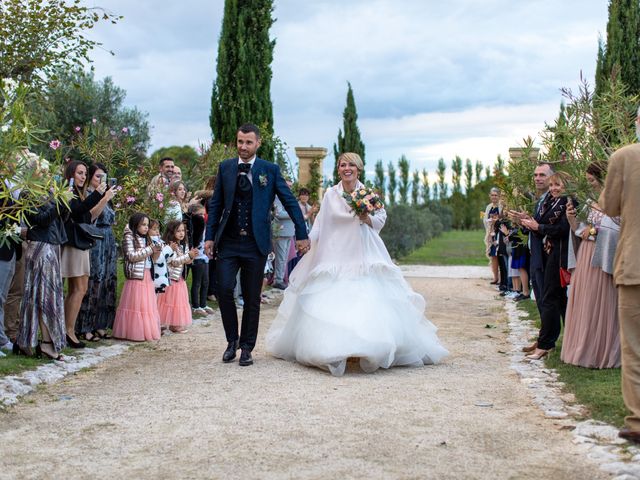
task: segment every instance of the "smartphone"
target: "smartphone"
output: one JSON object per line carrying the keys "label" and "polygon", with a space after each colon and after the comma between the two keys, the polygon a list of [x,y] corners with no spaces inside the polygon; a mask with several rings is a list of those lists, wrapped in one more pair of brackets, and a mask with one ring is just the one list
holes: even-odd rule
{"label": "smartphone", "polygon": [[74,185],[75,181],[74,183],[74,179],[73,177],[69,179],[69,188],[72,189],[73,189]]}
{"label": "smartphone", "polygon": [[117,179],[115,178],[109,178],[108,183],[109,188],[111,188],[117,185]]}
{"label": "smartphone", "polygon": [[102,184],[106,184],[107,182],[107,175],[104,173],[102,174],[101,175],[100,183]]}

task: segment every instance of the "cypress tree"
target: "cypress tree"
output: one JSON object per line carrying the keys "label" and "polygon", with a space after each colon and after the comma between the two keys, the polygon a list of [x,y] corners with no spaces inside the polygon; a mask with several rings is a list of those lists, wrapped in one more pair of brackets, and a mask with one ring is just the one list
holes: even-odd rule
{"label": "cypress tree", "polygon": [[462,174],[463,166],[461,157],[457,156],[452,161],[451,167],[452,171],[452,193],[461,193]]}
{"label": "cypress tree", "polygon": [[[334,143],[334,154],[336,162],[334,169],[334,182],[336,183],[340,181],[337,168],[337,162],[338,158],[342,153],[349,152],[357,153],[365,164],[365,146],[361,139],[360,132],[356,122],[358,117],[352,88],[349,82],[345,108],[343,114],[343,129],[339,131],[337,144]],[[364,184],[365,174],[364,169],[360,174],[359,178]]]}
{"label": "cypress tree", "polygon": [[629,88],[629,94],[635,95],[640,93],[640,2],[636,0],[610,0],[608,11],[609,11],[606,45],[602,46],[601,41],[598,52],[598,62],[596,72],[596,94],[600,94],[604,87],[603,81],[609,78],[615,68],[619,69],[620,80]]}
{"label": "cypress tree", "polygon": [[388,164],[388,179],[389,177],[388,186],[388,202],[390,206],[396,205],[396,193],[397,187],[396,170],[394,165],[391,161]]}
{"label": "cypress tree", "polygon": [[381,159],[376,162],[375,169],[374,190],[377,191],[381,198],[385,199],[386,192],[385,185],[385,180],[384,167]]}
{"label": "cypress tree", "polygon": [[413,171],[412,180],[411,190],[412,204],[414,205],[419,205],[420,189],[420,173],[417,169]]}
{"label": "cypress tree", "polygon": [[253,123],[259,126],[263,132],[263,144],[259,153],[261,157],[273,161],[273,145],[270,141],[273,131],[273,115],[270,91],[272,74],[271,65],[276,40],[269,39],[269,30],[274,22],[272,15],[273,7],[272,0],[225,0],[224,14],[218,49],[216,76],[212,92],[210,123],[214,140],[229,145],[235,145],[237,128],[244,123]]}
{"label": "cypress tree", "polygon": [[422,171],[422,185],[421,194],[423,201],[424,205],[428,203],[430,199],[430,187],[428,175],[428,171],[424,168]]}
{"label": "cypress tree", "polygon": [[448,186],[445,179],[446,171],[446,167],[444,159],[440,158],[438,162],[437,170],[438,182],[438,195],[440,200],[445,199],[448,195]]}
{"label": "cypress tree", "polygon": [[409,162],[405,155],[402,155],[398,162],[398,166],[400,174],[399,194],[400,198],[400,205],[408,205],[409,183],[409,175],[410,167]]}

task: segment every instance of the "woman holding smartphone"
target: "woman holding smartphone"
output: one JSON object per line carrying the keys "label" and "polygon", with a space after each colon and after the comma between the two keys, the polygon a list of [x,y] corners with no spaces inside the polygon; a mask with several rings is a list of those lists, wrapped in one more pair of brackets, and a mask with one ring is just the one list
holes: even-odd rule
{"label": "woman holding smartphone", "polygon": [[[67,242],[63,247],[61,257],[61,276],[68,279],[68,291],[64,301],[66,336],[67,345],[73,348],[84,348],[85,344],[77,339],[75,332],[75,325],[82,301],[87,290],[90,271],[90,250],[82,250]],[[93,192],[87,194],[87,165],[80,161],[70,161],[65,170],[65,177],[71,186],[73,197],[69,203],[71,212],[70,219],[66,225],[69,239],[75,223],[92,223],[101,212],[96,207],[102,202],[103,208],[107,201],[114,197],[115,189],[107,190],[106,184],[101,183]],[[105,202],[104,196],[109,197]]]}
{"label": "woman holding smartphone", "polygon": [[116,309],[117,271],[117,250],[115,236],[112,227],[115,222],[115,211],[111,200],[117,191],[115,179],[111,178],[107,181],[107,167],[101,163],[95,163],[88,169],[88,176],[89,180],[88,191],[97,191],[101,185],[108,185],[104,195],[98,204],[90,210],[92,219],[103,235],[102,239],[97,240],[95,245],[90,251],[90,272],[88,280],[87,291],[82,301],[75,327],[76,335],[87,341],[96,341],[109,338],[107,330],[112,328]]}

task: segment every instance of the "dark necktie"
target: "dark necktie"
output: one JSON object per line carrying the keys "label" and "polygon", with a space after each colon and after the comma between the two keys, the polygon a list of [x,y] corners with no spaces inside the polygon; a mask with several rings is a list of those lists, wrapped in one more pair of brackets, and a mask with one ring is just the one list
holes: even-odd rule
{"label": "dark necktie", "polygon": [[251,164],[247,163],[240,163],[238,166],[238,174],[237,187],[241,195],[245,195],[251,191],[251,183],[248,177],[248,173],[250,172],[251,168]]}

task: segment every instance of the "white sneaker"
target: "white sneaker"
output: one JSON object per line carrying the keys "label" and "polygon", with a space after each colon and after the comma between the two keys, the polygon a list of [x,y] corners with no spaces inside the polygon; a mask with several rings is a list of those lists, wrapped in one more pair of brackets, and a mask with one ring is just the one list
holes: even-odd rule
{"label": "white sneaker", "polygon": [[205,306],[202,310],[207,314],[213,314],[215,313],[214,309],[208,306]]}
{"label": "white sneaker", "polygon": [[197,308],[193,308],[192,311],[192,316],[201,316],[206,315],[206,314],[205,310],[199,307]]}
{"label": "white sneaker", "polygon": [[245,307],[244,306],[244,301],[242,297],[238,297],[236,301],[237,306],[241,308]]}

